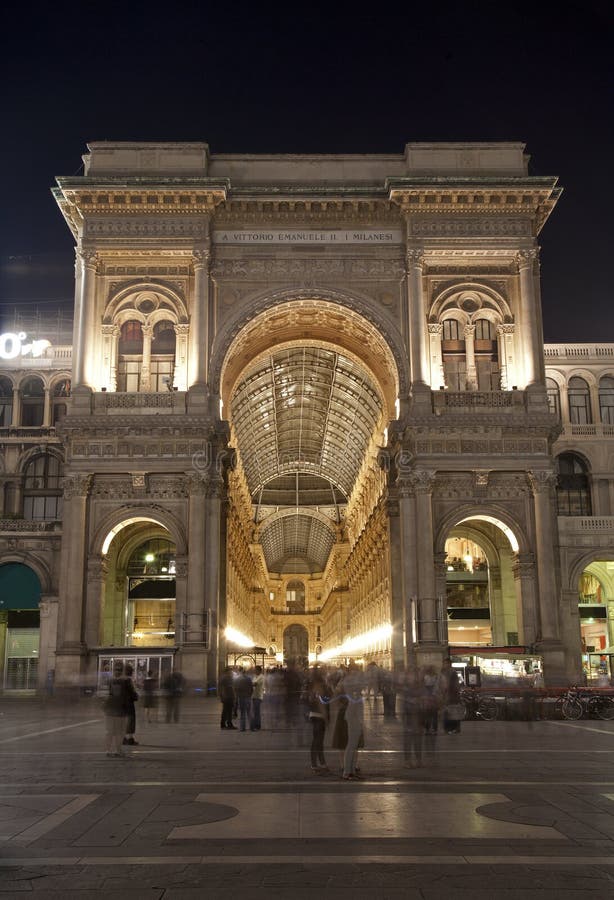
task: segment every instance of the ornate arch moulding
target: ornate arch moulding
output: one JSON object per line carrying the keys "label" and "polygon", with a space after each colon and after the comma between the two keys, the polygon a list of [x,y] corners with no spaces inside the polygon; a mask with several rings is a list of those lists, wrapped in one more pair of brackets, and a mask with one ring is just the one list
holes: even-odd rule
{"label": "ornate arch moulding", "polygon": [[[111,293],[107,302],[103,319],[103,324],[108,325],[115,324],[120,320],[116,317],[122,313],[122,305],[134,297],[134,305],[128,308],[137,312],[137,302],[145,299],[140,295],[152,295],[152,302],[160,304],[160,297],[172,305],[172,309],[162,308],[164,313],[177,324],[188,322],[188,313],[185,299],[175,286],[171,286],[163,281],[145,280],[136,279],[123,283]],[[138,314],[134,317],[143,321],[147,318],[154,321],[151,314]]]}
{"label": "ornate arch moulding", "polygon": [[178,555],[186,555],[188,551],[187,540],[184,527],[179,518],[173,513],[156,504],[139,505],[127,504],[109,513],[97,527],[95,532],[90,541],[90,556],[105,556],[111,542],[118,533],[129,525],[139,521],[148,521],[160,526],[170,534],[175,544]]}
{"label": "ornate arch moulding", "polygon": [[[436,294],[432,302],[428,320],[435,323],[445,309],[463,308],[459,305],[467,299],[472,299],[476,306],[475,313],[488,310],[492,311],[492,307],[484,306],[484,298],[491,302],[499,313],[502,324],[509,324],[513,322],[513,316],[511,308],[508,302],[502,294],[487,284],[480,282],[465,281],[456,283],[448,286]],[[449,302],[450,306],[446,307]]]}
{"label": "ornate arch moulding", "polygon": [[475,503],[464,503],[444,515],[437,527],[434,545],[436,552],[445,552],[445,543],[453,528],[460,528],[465,522],[482,521],[497,527],[505,534],[507,529],[511,532],[518,545],[518,550],[514,550],[513,543],[507,536],[514,551],[521,554],[531,552],[532,548],[525,531],[521,524],[511,516],[508,511],[497,504],[480,501]]}
{"label": "ornate arch moulding", "polygon": [[[303,337],[313,341],[318,339],[318,330],[307,319],[314,314],[343,315],[351,326],[354,321],[357,331],[360,326],[378,349],[378,353],[366,354],[364,343],[338,331],[325,335],[325,328],[320,326],[323,338],[355,354],[373,375],[384,396],[389,418],[394,418],[395,398],[406,396],[409,386],[408,355],[402,337],[394,326],[386,321],[374,307],[362,300],[331,290],[285,291],[263,295],[241,310],[218,332],[213,345],[210,368],[210,384],[214,393],[219,393],[226,404],[236,382],[245,368],[256,356],[290,340],[299,340]],[[287,334],[277,335],[265,326],[267,317],[285,312],[297,314],[298,320],[291,325]],[[265,329],[254,349],[246,358],[236,354],[236,341],[256,328]],[[300,316],[305,316],[305,322],[301,327]]]}

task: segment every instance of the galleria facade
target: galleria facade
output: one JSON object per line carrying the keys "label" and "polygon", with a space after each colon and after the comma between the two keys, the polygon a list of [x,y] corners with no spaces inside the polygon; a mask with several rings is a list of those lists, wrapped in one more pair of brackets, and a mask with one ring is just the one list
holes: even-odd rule
{"label": "galleria facade", "polygon": [[543,345],[538,237],[560,194],[556,178],[529,176],[524,144],[409,144],[400,155],[214,155],[205,144],[92,143],[81,176],[58,177],[54,195],[76,243],[73,341],[58,342],[17,322],[0,337],[0,656],[4,691],[100,681],[116,658],[134,658],[139,674],[151,668],[161,678],[176,665],[195,687],[208,688],[227,661],[373,661],[388,667],[439,662],[448,655],[502,676],[542,667],[547,682],[608,675],[614,635],[614,343]]}

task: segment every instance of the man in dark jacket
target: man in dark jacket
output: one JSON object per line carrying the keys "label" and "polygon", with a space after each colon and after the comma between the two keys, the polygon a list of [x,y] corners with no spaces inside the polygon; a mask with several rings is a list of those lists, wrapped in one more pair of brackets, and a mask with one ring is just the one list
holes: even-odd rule
{"label": "man in dark jacket", "polygon": [[240,730],[245,732],[251,705],[251,698],[253,691],[253,684],[249,675],[241,667],[238,677],[235,682],[235,692],[238,700],[240,721]]}
{"label": "man in dark jacket", "polygon": [[234,681],[232,669],[226,666],[218,684],[218,695],[222,705],[221,724],[221,728],[236,729],[232,722],[232,714],[235,698]]}

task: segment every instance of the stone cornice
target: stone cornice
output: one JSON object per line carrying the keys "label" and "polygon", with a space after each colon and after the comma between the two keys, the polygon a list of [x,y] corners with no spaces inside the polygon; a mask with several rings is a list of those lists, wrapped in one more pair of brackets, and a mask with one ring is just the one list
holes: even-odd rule
{"label": "stone cornice", "polygon": [[562,189],[556,186],[558,179],[550,177],[536,178],[514,177],[446,177],[400,178],[387,180],[390,200],[398,205],[408,215],[443,213],[481,214],[506,216],[522,214],[536,219],[536,232],[540,231],[562,193]]}

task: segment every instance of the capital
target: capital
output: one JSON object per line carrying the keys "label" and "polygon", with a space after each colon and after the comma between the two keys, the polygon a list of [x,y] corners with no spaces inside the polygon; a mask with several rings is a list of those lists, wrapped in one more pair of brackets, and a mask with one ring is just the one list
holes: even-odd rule
{"label": "capital", "polygon": [[425,259],[423,250],[418,248],[409,248],[406,253],[406,263],[408,269],[414,268],[421,269],[423,268]]}
{"label": "capital", "polygon": [[97,268],[98,260],[97,250],[90,248],[84,248],[82,247],[76,250],[77,255],[81,261],[82,268],[87,268],[95,272]]}
{"label": "capital", "polygon": [[557,485],[557,474],[551,469],[540,470],[530,471],[527,473],[534,495],[548,492]]}
{"label": "capital", "polygon": [[416,493],[426,494],[431,492],[433,488],[436,476],[436,471],[424,469],[415,469],[408,477],[412,484]]}
{"label": "capital", "polygon": [[93,476],[90,474],[73,474],[64,477],[64,499],[71,499],[74,497],[85,497],[88,495]]}
{"label": "capital", "polygon": [[443,331],[443,323],[429,323],[427,326],[429,334],[437,335],[441,335]]}
{"label": "capital", "polygon": [[533,267],[535,261],[539,259],[539,252],[538,248],[533,248],[529,249],[524,249],[517,252],[515,258],[519,271]]}
{"label": "capital", "polygon": [[209,250],[201,248],[192,250],[193,265],[194,271],[202,269],[208,266],[210,259],[210,254]]}

